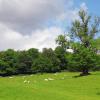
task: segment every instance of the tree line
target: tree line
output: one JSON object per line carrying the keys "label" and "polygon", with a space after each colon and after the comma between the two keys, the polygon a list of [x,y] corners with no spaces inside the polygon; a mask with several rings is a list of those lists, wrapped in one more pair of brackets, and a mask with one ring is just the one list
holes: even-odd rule
{"label": "tree line", "polygon": [[[82,73],[79,75],[87,75],[89,74],[89,70],[93,71],[96,70],[100,70],[100,55],[96,53],[99,49],[100,51],[100,40],[99,36],[97,39],[96,34],[99,33],[100,35],[99,31],[99,27],[100,21],[98,17],[95,17],[94,20],[91,21],[92,17],[89,15],[88,14],[86,10],[85,12],[82,8],[79,12],[79,20],[75,20],[72,24],[69,34],[60,35],[56,38],[56,42],[58,45],[54,50],[51,48],[44,48],[41,53],[38,49],[34,48],[32,48],[28,50],[18,51],[14,51],[13,49],[9,49],[5,51],[1,51],[0,54],[0,75],[3,76],[14,75],[19,74],[46,73],[52,73],[64,71],[79,71]],[[73,51],[74,52],[68,52],[67,50],[69,49]],[[67,38],[70,37],[70,40]]]}

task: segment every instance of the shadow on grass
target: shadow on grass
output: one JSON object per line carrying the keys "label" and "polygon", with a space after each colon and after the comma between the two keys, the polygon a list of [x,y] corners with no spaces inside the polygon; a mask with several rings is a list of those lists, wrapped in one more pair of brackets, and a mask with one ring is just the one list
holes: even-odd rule
{"label": "shadow on grass", "polygon": [[71,77],[76,78],[88,76],[92,74],[90,73],[86,74],[82,74],[74,76]]}
{"label": "shadow on grass", "polygon": [[95,94],[100,96],[100,92],[98,92]]}

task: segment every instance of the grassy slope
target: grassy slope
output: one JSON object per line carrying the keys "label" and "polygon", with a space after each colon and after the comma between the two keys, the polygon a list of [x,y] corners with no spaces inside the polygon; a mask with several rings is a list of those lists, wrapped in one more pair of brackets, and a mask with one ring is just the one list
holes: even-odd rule
{"label": "grassy slope", "polygon": [[[96,72],[92,74],[92,75],[84,77],[75,78],[71,77],[78,74],[79,73],[60,73],[56,75],[52,74],[37,75],[29,76],[31,75],[27,76],[23,77],[24,76],[19,76],[11,78],[8,77],[4,78],[0,78],[0,100],[100,100],[100,72]],[[49,81],[45,81],[46,78],[52,78],[55,80]],[[29,83],[24,83],[25,80],[29,80],[31,82]],[[65,79],[62,79],[63,78]]]}

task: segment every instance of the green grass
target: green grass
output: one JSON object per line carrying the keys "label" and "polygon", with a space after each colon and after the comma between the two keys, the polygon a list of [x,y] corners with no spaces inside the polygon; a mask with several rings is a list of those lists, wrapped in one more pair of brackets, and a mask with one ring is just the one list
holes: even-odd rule
{"label": "green grass", "polygon": [[[65,72],[63,73],[57,73],[57,75],[53,74],[34,75],[32,76],[29,75],[24,77],[25,76],[13,76],[13,78],[6,77],[4,78],[1,77],[0,80],[0,100],[100,100],[100,72],[93,72],[92,75],[88,76],[80,77],[76,78],[72,77],[79,74],[80,73],[73,73]],[[44,81],[48,78],[51,78],[55,80]],[[30,83],[26,82],[28,83],[23,82],[26,80],[31,82]]]}

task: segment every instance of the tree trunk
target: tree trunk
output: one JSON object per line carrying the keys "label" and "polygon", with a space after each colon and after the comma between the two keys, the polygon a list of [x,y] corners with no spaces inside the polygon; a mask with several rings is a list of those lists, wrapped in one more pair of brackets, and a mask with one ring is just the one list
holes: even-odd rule
{"label": "tree trunk", "polygon": [[82,76],[90,75],[89,70],[87,69],[83,69],[81,74],[79,75]]}

